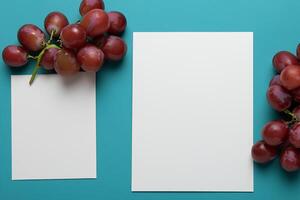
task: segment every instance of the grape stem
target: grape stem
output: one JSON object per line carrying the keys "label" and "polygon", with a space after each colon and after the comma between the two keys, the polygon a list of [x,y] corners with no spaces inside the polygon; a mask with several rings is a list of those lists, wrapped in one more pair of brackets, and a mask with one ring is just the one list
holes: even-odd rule
{"label": "grape stem", "polygon": [[38,58],[36,56],[28,55],[27,58],[30,59],[34,59],[34,60]]}
{"label": "grape stem", "polygon": [[37,61],[34,69],[32,73],[31,78],[29,82],[30,85],[32,85],[38,73],[38,71],[40,68],[40,63],[44,54],[45,54],[46,50],[51,49],[49,48],[54,48],[61,49],[60,47],[54,44],[51,44],[47,43],[46,47],[40,52],[38,56],[37,56],[33,58],[37,59]]}
{"label": "grape stem", "polygon": [[63,47],[62,40],[60,39],[58,39],[57,42],[61,48]]}
{"label": "grape stem", "polygon": [[47,43],[48,45],[51,44],[51,43],[53,39],[53,37],[56,31],[53,29],[51,32],[50,37]]}
{"label": "grape stem", "polygon": [[297,122],[299,122],[299,121],[295,114],[294,115],[291,111],[287,110],[285,110],[282,112],[291,117],[291,120],[287,122],[289,125],[293,124]]}

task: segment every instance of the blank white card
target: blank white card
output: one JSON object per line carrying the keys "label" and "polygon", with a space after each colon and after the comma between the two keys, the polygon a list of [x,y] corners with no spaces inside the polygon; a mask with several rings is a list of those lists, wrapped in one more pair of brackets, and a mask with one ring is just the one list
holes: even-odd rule
{"label": "blank white card", "polygon": [[253,120],[253,34],[249,32],[232,32],[170,33],[134,33],[133,52],[133,106],[132,139],[132,191],[231,191],[248,192],[253,191],[253,168],[250,153],[252,144]]}
{"label": "blank white card", "polygon": [[12,180],[40,179],[64,179],[87,178],[96,178],[96,106],[95,83],[95,74],[83,73],[79,73],[78,75],[64,78],[58,75],[38,75],[32,86],[28,84],[30,76],[26,75],[20,75],[11,76],[12,135]]}

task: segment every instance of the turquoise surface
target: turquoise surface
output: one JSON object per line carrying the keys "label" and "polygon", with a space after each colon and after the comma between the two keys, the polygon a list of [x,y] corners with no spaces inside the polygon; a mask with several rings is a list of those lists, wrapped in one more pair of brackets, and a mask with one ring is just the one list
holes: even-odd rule
{"label": "turquoise surface", "polygon": [[[131,118],[132,54],[132,32],[137,31],[248,31],[254,31],[254,138],[256,142],[260,137],[260,130],[264,123],[277,117],[275,113],[268,105],[265,98],[265,93],[269,80],[274,72],[271,66],[271,59],[274,53],[280,50],[287,50],[294,51],[300,39],[299,12],[300,0],[184,0],[106,0],[107,10],[119,10],[125,13],[129,23],[127,31],[124,36],[128,44],[128,54],[124,62],[115,64],[109,63],[97,76],[97,154],[98,158],[97,167],[99,177],[95,180],[11,181],[11,119],[10,74],[30,74],[33,67],[33,63],[23,69],[13,71],[6,67],[1,58],[0,65],[0,200],[60,200],[64,199],[77,200],[101,199],[106,200],[159,200],[220,199],[238,200],[267,199],[300,199],[300,179],[299,174],[287,174],[280,169],[277,160],[269,165],[263,167],[255,165],[254,174],[254,193],[131,193]],[[45,0],[41,1],[31,0],[10,0],[1,2],[0,15],[0,50],[7,45],[17,43],[16,34],[19,27],[26,23],[33,23],[43,27],[43,20],[48,12],[56,10],[64,12],[71,21],[75,22],[79,19],[78,7],[81,0]],[[223,106],[220,99],[220,105],[216,105],[216,115],[218,112],[218,106]],[[216,49],[216,60],[221,52]],[[35,124],[31,122],[34,129]]]}

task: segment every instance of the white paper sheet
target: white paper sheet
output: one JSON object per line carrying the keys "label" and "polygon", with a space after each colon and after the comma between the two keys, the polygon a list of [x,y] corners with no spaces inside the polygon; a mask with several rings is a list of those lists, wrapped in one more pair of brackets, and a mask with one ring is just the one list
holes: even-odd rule
{"label": "white paper sheet", "polygon": [[12,135],[12,180],[40,179],[61,179],[96,178],[96,107],[95,84],[95,74],[84,73],[80,73],[72,77],[64,78],[58,75],[38,75],[34,84],[30,87],[28,83],[30,76],[26,75],[17,75],[11,76]]}
{"label": "white paper sheet", "polygon": [[132,191],[231,191],[248,192],[253,191],[253,168],[250,153],[252,144],[253,124],[253,82],[253,34],[248,32],[188,33],[133,33],[133,104],[132,145]]}

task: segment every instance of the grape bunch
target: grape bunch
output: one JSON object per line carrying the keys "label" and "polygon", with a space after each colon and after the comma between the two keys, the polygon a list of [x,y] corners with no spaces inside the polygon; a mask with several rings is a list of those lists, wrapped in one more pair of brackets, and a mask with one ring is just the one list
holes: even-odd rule
{"label": "grape bunch", "polygon": [[[120,37],[125,30],[127,25],[126,17],[120,12],[114,11],[106,12],[103,0],[82,0],[79,10],[82,17],[81,20],[71,25],[66,16],[60,12],[56,11],[48,14],[44,21],[45,32],[38,27],[32,24],[26,24],[20,28],[17,35],[20,45],[11,45],[4,48],[2,54],[3,60],[8,66],[15,67],[20,67],[24,66],[31,60],[35,60],[36,64],[29,83],[32,84],[40,68],[42,67],[47,70],[54,70],[58,74],[65,76],[73,75],[77,73],[81,70],[88,72],[98,72],[104,64],[105,60],[116,61],[122,60],[127,51],[127,46],[124,40]],[[49,37],[47,38],[45,31]]]}
{"label": "grape bunch", "polygon": [[253,160],[259,163],[268,163],[278,156],[280,161],[281,167],[288,172],[296,171],[300,169],[300,43],[297,48],[297,53],[295,55],[287,51],[278,52],[273,58],[273,65],[277,73],[272,79],[269,84],[269,87],[267,91],[267,100],[272,108],[280,113],[283,119],[268,122],[263,128],[261,132],[262,140],[253,145],[251,153]]}

